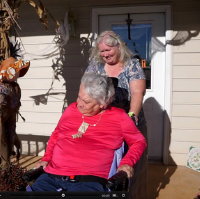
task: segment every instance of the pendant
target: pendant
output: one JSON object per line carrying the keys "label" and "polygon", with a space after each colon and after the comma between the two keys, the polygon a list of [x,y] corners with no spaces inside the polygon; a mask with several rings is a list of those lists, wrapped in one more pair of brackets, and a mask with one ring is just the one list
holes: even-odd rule
{"label": "pendant", "polygon": [[81,125],[78,130],[78,133],[73,135],[72,136],[73,139],[80,138],[82,137],[83,133],[85,133],[87,129],[89,126],[89,124],[83,121]]}

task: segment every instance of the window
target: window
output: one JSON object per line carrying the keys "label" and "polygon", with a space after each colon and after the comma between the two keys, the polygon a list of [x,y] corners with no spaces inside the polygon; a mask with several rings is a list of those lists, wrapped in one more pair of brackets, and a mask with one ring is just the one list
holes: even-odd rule
{"label": "window", "polygon": [[151,88],[151,31],[152,25],[149,23],[143,23],[139,24],[131,24],[130,27],[130,37],[131,39],[128,38],[128,26],[125,24],[116,24],[112,25],[112,30],[118,34],[125,43],[132,51],[134,54],[138,54],[139,55],[141,59],[141,63],[146,76],[146,88],[149,89]]}

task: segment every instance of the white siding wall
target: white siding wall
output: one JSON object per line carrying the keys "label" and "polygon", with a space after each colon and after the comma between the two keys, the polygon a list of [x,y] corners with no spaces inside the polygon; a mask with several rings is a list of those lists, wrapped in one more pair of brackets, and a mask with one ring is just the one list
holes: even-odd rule
{"label": "white siding wall", "polygon": [[[188,153],[190,146],[200,147],[200,84],[200,47],[199,49],[200,41],[200,34],[196,35],[198,36],[193,37],[180,46],[174,46],[173,78],[173,93],[172,116],[172,123],[171,144],[170,149],[173,160],[178,164],[185,165],[187,159]],[[186,32],[183,32],[183,36],[184,36]],[[193,35],[196,32],[192,31]]]}
{"label": "white siding wall", "polygon": [[179,165],[186,165],[186,163],[190,146],[200,147],[200,83],[200,47],[199,49],[200,41],[200,36],[199,32],[200,30],[199,11],[200,1],[187,1],[179,2],[179,1],[174,3],[174,34],[179,33],[180,37],[179,37],[181,45],[175,45],[173,49],[173,91],[171,129],[172,127],[171,138],[171,142],[170,149],[172,161]]}
{"label": "white siding wall", "polygon": [[[44,4],[56,19],[60,21],[63,20],[68,4],[77,17],[76,37],[70,39],[64,49],[64,56],[55,56],[48,59],[31,61],[31,66],[26,76],[18,80],[22,90],[22,100],[21,114],[27,119],[24,123],[20,118],[17,124],[17,132],[24,141],[24,145],[30,146],[27,149],[29,152],[43,154],[46,141],[54,129],[62,113],[65,96],[67,105],[76,99],[80,79],[87,65],[88,55],[88,51],[91,45],[90,40],[91,35],[90,18],[91,7],[125,5],[156,5],[156,0],[137,0],[133,2],[132,0],[115,0],[115,2],[108,0],[95,1],[91,0],[82,1],[78,0],[69,1],[61,0],[56,1],[50,0],[42,0]],[[166,2],[172,4],[173,26],[174,35],[179,32],[179,37],[174,44],[173,51],[172,102],[171,107],[172,111],[172,115],[168,116],[171,122],[170,145],[170,149],[171,164],[174,162],[181,165],[186,165],[187,154],[190,145],[200,146],[200,85],[200,38],[199,31],[200,29],[199,12],[200,1],[196,0],[172,0]],[[39,21],[32,7],[26,4],[20,8],[20,18],[18,21],[23,31],[19,31],[24,45],[27,51],[37,52],[50,44],[55,34],[54,28],[55,23],[49,18],[49,30],[47,33],[43,26]],[[46,104],[41,103],[37,104],[31,96],[45,95],[51,87],[52,79],[54,72],[52,67],[53,63],[57,61],[57,57],[62,59],[58,62],[63,66],[63,73],[54,82],[48,97],[46,96]],[[41,141],[39,150],[35,145],[36,141]],[[158,4],[167,4],[164,0],[157,0]],[[25,147],[23,148],[25,154]]]}
{"label": "white siding wall", "polygon": [[[22,154],[32,154],[43,155],[45,147],[49,137],[55,128],[64,109],[67,105],[76,100],[81,76],[82,76],[87,66],[88,55],[88,51],[90,47],[90,40],[88,39],[90,23],[89,25],[90,8],[82,6],[75,7],[73,6],[75,2],[73,1],[71,8],[77,19],[76,37],[70,38],[67,44],[62,49],[62,55],[56,50],[55,55],[48,58],[41,59],[41,57],[34,56],[26,54],[24,59],[31,60],[31,65],[27,74],[18,80],[22,91],[21,105],[20,112],[26,120],[24,123],[20,116],[17,125],[17,132],[22,142]],[[19,8],[20,18],[18,21],[19,25],[23,29],[18,31],[25,49],[27,52],[35,54],[49,47],[52,47],[53,40],[56,34],[54,21],[48,16],[49,24],[47,32],[44,26],[40,23],[37,15],[32,7],[26,3]],[[59,22],[63,22],[69,3],[63,0],[55,2],[56,1],[43,1],[44,4],[51,13]],[[58,68],[58,63],[62,67]]]}

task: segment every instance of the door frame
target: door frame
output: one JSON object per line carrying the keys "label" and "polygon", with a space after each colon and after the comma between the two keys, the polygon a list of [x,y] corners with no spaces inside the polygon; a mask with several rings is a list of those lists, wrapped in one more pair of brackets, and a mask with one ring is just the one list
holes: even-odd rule
{"label": "door frame", "polygon": [[94,39],[97,36],[99,23],[98,24],[99,15],[111,15],[118,14],[139,13],[157,13],[157,12],[161,13],[161,12],[165,14],[166,26],[166,31],[165,35],[166,39],[166,47],[165,68],[165,76],[164,74],[165,79],[165,83],[164,88],[165,88],[164,95],[164,101],[165,99],[163,110],[164,108],[164,134],[163,159],[163,163],[167,165],[168,165],[170,160],[169,157],[170,154],[169,149],[171,133],[171,122],[172,89],[172,59],[173,49],[171,45],[169,45],[167,41],[171,41],[173,37],[171,13],[171,6],[169,5],[159,5],[157,6],[133,6],[125,7],[127,6],[122,7],[118,6],[119,7],[104,7],[96,8],[98,7],[91,8],[91,25],[92,25],[91,29],[93,37]]}

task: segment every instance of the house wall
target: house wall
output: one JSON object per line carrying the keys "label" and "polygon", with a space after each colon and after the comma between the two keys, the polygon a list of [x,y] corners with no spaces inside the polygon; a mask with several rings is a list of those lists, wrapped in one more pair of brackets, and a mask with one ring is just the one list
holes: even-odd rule
{"label": "house wall", "polygon": [[[69,4],[77,19],[76,28],[76,37],[71,37],[62,50],[63,56],[54,54],[52,57],[43,59],[35,60],[31,59],[31,66],[26,76],[18,80],[22,90],[22,105],[20,111],[26,122],[19,118],[17,125],[17,133],[19,134],[23,144],[23,153],[36,154],[42,155],[48,139],[55,127],[61,115],[63,110],[67,105],[76,100],[80,79],[87,67],[88,51],[91,45],[91,7],[139,5],[171,5],[172,11],[172,27],[174,38],[169,44],[173,46],[172,73],[172,93],[171,115],[168,115],[171,125],[169,153],[170,157],[170,164],[186,165],[187,156],[190,145],[200,147],[200,83],[200,35],[199,0],[173,0],[169,1],[153,0],[139,0],[135,1],[131,0],[117,0],[113,1],[109,0],[94,1],[90,0],[83,1],[73,0],[61,0],[57,1],[49,0],[43,0],[42,2],[56,19],[61,22],[64,18]],[[20,7],[19,11],[20,15],[18,22],[22,29],[18,31],[26,51],[34,53],[44,49],[45,47],[52,46],[52,42],[55,35],[55,23],[49,18],[49,28],[48,33],[39,21],[34,9],[26,3]],[[57,67],[59,63],[62,67]]]}
{"label": "house wall", "polygon": [[174,162],[179,165],[186,165],[187,160],[188,156],[189,147],[192,146],[200,147],[200,99],[200,85],[199,87],[200,79],[200,50],[199,46],[200,42],[200,20],[198,16],[200,12],[198,8],[200,5],[200,1],[173,1],[173,27],[175,39],[179,37],[179,41],[174,41],[173,48],[173,57],[172,80],[172,105],[171,128],[171,142],[170,146],[171,164]]}

